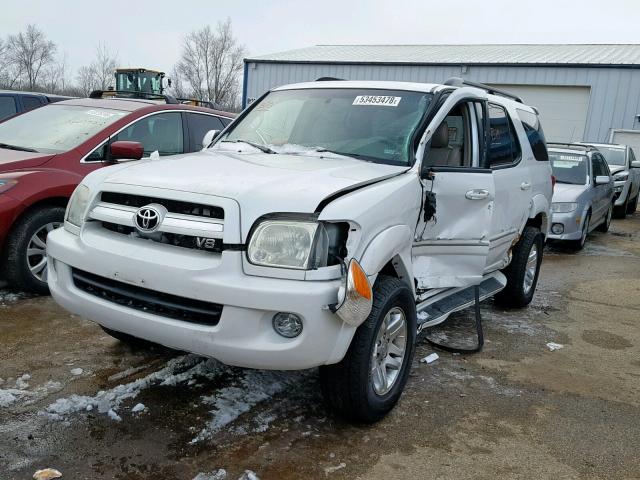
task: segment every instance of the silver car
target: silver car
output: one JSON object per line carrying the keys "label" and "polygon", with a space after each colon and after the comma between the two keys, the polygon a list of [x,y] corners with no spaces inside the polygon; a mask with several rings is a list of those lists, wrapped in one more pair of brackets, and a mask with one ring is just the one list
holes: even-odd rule
{"label": "silver car", "polygon": [[627,214],[630,214],[636,211],[640,194],[640,160],[636,160],[633,149],[629,145],[594,143],[587,144],[594,147],[604,156],[614,180],[614,218],[625,218]]}
{"label": "silver car", "polygon": [[552,221],[548,239],[568,242],[571,247],[580,249],[584,247],[588,233],[596,228],[604,232],[608,231],[613,212],[614,183],[605,159],[595,147],[573,144],[549,144],[549,157],[556,182],[551,205]]}

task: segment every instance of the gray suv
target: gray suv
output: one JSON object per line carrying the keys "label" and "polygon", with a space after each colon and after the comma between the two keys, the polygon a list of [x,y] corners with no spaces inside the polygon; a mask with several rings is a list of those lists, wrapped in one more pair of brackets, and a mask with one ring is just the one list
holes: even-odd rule
{"label": "gray suv", "polygon": [[608,231],[613,211],[614,183],[608,166],[602,154],[594,147],[576,144],[558,144],[548,143],[549,158],[556,181],[551,205],[552,223],[548,239],[566,242],[575,249],[583,249],[588,233],[595,228],[604,232]]}
{"label": "gray suv", "polygon": [[625,218],[627,214],[633,213],[637,208],[640,190],[640,160],[637,161],[633,150],[629,145],[598,143],[588,143],[602,153],[610,169],[615,184],[614,191],[615,204],[614,209],[614,218]]}

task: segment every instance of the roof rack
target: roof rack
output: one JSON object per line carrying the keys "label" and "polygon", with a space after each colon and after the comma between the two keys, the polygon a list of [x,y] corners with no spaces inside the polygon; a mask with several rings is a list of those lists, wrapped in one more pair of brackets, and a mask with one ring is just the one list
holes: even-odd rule
{"label": "roof rack", "polygon": [[572,148],[586,150],[597,150],[597,148],[591,145],[574,142],[575,143],[567,142],[547,142],[547,146],[567,147]]}
{"label": "roof rack", "polygon": [[517,101],[515,102],[524,103],[521,98],[515,95],[510,93],[490,86],[485,84],[474,82],[457,77],[451,77],[444,82],[444,85],[460,87],[464,86],[468,86],[482,89],[483,90],[490,94],[502,96]]}
{"label": "roof rack", "polygon": [[104,98],[105,92],[109,96],[120,99],[133,99],[156,100],[163,100],[168,104],[179,104],[180,102],[172,96],[163,94],[158,94],[145,92],[110,90],[95,90],[90,93],[89,98]]}
{"label": "roof rack", "polygon": [[334,77],[330,77],[326,76],[328,77],[320,77],[315,80],[316,81],[344,81],[344,79]]}

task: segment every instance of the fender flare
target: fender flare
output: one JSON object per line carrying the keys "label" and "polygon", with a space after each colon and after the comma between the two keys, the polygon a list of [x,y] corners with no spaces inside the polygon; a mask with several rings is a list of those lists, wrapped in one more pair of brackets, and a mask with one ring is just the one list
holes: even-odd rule
{"label": "fender flare", "polygon": [[529,211],[529,220],[534,219],[537,215],[542,214],[542,220],[540,229],[545,236],[546,237],[549,231],[550,224],[551,220],[550,215],[550,204],[546,197],[541,194],[537,194],[531,199],[531,203]]}
{"label": "fender flare", "polygon": [[410,227],[406,225],[397,225],[388,228],[382,231],[375,236],[367,246],[360,260],[360,264],[369,277],[375,277],[389,261],[392,261],[394,267],[399,278],[409,286],[415,296],[415,290],[413,278],[411,255],[411,248],[413,240],[413,233]]}

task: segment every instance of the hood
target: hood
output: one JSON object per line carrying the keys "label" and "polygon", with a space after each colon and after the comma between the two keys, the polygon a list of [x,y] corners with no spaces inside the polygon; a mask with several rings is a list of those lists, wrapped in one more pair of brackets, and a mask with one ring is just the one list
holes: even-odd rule
{"label": "hood", "polygon": [[258,217],[268,213],[289,212],[313,213],[322,200],[334,193],[396,175],[405,171],[409,167],[377,164],[340,156],[300,155],[231,152],[212,149],[198,153],[142,162],[123,169],[119,169],[104,178],[105,183],[135,185],[183,191],[229,198],[238,201],[242,215],[242,224],[248,229]]}
{"label": "hood", "polygon": [[553,197],[552,198],[552,202],[558,203],[559,202],[575,202],[581,194],[587,190],[588,186],[586,185],[577,185],[560,183],[556,183],[554,189]]}
{"label": "hood", "polygon": [[42,165],[54,156],[54,154],[50,154],[12,150],[0,148],[0,173],[6,172],[12,170],[33,168]]}
{"label": "hood", "polygon": [[613,165],[609,165],[610,172],[612,176],[619,172],[627,170],[625,166]]}

